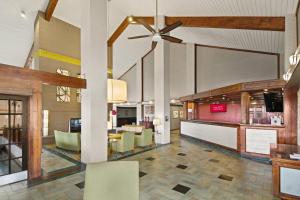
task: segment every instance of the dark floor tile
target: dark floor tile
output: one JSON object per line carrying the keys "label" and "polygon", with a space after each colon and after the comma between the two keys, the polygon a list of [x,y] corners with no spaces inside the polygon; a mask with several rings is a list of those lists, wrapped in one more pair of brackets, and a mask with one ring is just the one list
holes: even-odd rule
{"label": "dark floor tile", "polygon": [[148,157],[149,158],[145,158],[147,159],[145,160],[152,161],[156,159],[152,157]]}
{"label": "dark floor tile", "polygon": [[205,149],[204,151],[209,152],[213,152],[213,151],[209,149]]}
{"label": "dark floor tile", "polygon": [[147,173],[140,171],[139,172],[139,176],[140,178],[146,175],[147,175]]}
{"label": "dark floor tile", "polygon": [[83,189],[84,189],[85,185],[85,184],[84,180],[83,182],[81,182],[77,184],[75,184],[78,188]]}
{"label": "dark floor tile", "polygon": [[184,153],[179,153],[176,155],[182,156],[186,156],[186,154]]}
{"label": "dark floor tile", "polygon": [[187,166],[179,164],[179,165],[176,166],[177,168],[182,169],[186,169],[187,167]]}
{"label": "dark floor tile", "polygon": [[228,181],[232,181],[233,179],[233,177],[221,174],[218,178],[224,180]]}
{"label": "dark floor tile", "polygon": [[221,162],[219,160],[215,159],[211,159],[208,161],[212,162],[217,163]]}
{"label": "dark floor tile", "polygon": [[180,193],[185,194],[192,188],[188,187],[187,187],[179,184],[175,186],[172,190],[176,191]]}

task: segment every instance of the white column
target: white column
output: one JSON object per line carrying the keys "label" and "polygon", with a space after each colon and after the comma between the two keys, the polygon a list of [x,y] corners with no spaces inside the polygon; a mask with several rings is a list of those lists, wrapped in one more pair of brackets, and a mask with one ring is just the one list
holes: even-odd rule
{"label": "white column", "polygon": [[143,120],[142,115],[142,59],[139,59],[136,64],[136,81],[137,97],[137,124],[141,121]]}
{"label": "white column", "polygon": [[194,94],[195,92],[195,75],[196,71],[195,70],[196,60],[195,55],[196,57],[196,48],[195,44],[189,43],[187,43],[186,46],[186,95]]}
{"label": "white column", "polygon": [[297,24],[296,16],[294,15],[287,15],[285,18],[285,44],[284,42],[285,48],[285,60],[284,64],[286,73],[289,68],[289,57],[295,53],[297,46],[297,27],[296,22]]}
{"label": "white column", "polygon": [[[166,144],[170,143],[170,97],[169,74],[169,51],[170,53],[169,47],[169,43],[164,40],[160,40],[155,50],[154,55],[154,85],[155,107],[155,118],[159,118],[161,121],[161,125],[157,127],[160,134],[156,134],[156,139],[157,143]],[[165,26],[165,16],[159,16],[158,23],[160,29]]]}
{"label": "white column", "polygon": [[81,5],[82,10],[81,39],[81,71],[87,81],[87,89],[82,91],[82,102],[81,106],[82,126],[81,141],[82,149],[81,158],[84,163],[107,161],[107,0],[85,0]]}

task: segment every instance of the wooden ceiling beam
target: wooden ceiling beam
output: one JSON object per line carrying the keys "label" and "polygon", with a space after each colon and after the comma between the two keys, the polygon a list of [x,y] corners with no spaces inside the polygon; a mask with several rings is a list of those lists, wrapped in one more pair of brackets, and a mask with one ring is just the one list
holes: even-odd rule
{"label": "wooden ceiling beam", "polygon": [[51,19],[55,9],[58,2],[58,0],[49,0],[49,1],[45,14],[45,20],[50,21],[50,19]]}
{"label": "wooden ceiling beam", "polygon": [[180,21],[183,23],[182,27],[189,27],[208,28],[212,28],[235,29],[257,30],[274,31],[285,31],[285,17],[260,17],[234,16],[228,16],[224,17],[166,17],[166,26],[175,23],[176,21]]}
{"label": "wooden ceiling beam", "polygon": [[17,67],[3,64],[0,64],[0,72],[1,76],[7,77],[11,77],[11,79],[18,79],[32,81],[39,81],[43,84],[48,85],[59,86],[63,86],[81,89],[85,89],[86,87],[86,80],[84,79],[77,78],[68,76],[64,76],[59,74],[28,69],[26,68]]}

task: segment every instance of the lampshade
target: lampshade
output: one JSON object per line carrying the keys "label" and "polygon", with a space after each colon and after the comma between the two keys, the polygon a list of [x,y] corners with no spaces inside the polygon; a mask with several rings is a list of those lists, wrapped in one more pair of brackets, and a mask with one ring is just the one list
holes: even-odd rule
{"label": "lampshade", "polygon": [[127,101],[127,84],[125,81],[112,79],[108,79],[107,84],[107,97],[108,103],[122,103]]}
{"label": "lampshade", "polygon": [[153,125],[156,126],[160,125],[161,123],[160,119],[158,118],[154,118],[153,121]]}

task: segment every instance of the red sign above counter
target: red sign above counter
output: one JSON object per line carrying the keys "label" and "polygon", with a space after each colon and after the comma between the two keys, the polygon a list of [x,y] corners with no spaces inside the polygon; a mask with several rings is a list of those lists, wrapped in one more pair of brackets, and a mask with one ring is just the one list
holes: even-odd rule
{"label": "red sign above counter", "polygon": [[227,104],[210,104],[210,112],[212,113],[227,112]]}

